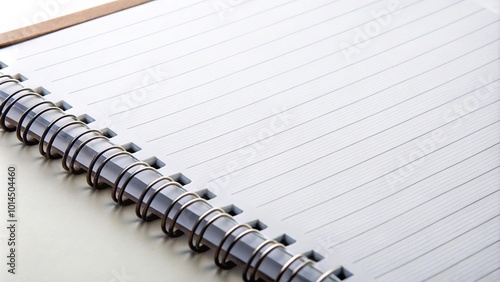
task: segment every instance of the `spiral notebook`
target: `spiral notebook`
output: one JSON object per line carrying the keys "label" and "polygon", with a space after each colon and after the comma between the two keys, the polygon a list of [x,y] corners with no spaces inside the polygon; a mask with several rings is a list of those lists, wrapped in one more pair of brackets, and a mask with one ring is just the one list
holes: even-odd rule
{"label": "spiral notebook", "polygon": [[427,1],[349,1],[345,0],[291,1],[154,1],[152,2],[0,50],[0,75],[1,126],[27,144],[38,146],[41,156],[62,159],[62,167],[70,173],[85,173],[89,186],[110,192],[113,201],[123,206],[132,204],[138,217],[158,225],[168,238],[184,235],[193,252],[213,251],[215,264],[224,270],[239,265],[244,281],[496,281],[500,279],[499,141],[500,17],[494,10],[475,1],[459,0]]}

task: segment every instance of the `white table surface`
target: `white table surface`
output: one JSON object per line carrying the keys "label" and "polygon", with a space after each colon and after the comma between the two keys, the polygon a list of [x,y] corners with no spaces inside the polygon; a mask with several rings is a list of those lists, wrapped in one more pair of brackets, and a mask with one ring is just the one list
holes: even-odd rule
{"label": "white table surface", "polygon": [[[201,254],[195,254],[188,248],[186,236],[168,240],[161,231],[159,221],[145,223],[136,218],[133,206],[119,207],[112,201],[109,189],[96,191],[87,186],[84,175],[70,175],[61,168],[61,160],[46,160],[39,154],[37,145],[29,147],[21,144],[13,133],[0,131],[0,184],[5,189],[0,189],[0,212],[0,281],[93,281],[118,282],[149,281],[241,281],[241,269],[237,268],[229,271],[221,271],[214,264],[212,251]],[[16,275],[7,273],[6,257],[7,253],[7,169],[10,164],[16,166],[17,212],[17,256]]]}

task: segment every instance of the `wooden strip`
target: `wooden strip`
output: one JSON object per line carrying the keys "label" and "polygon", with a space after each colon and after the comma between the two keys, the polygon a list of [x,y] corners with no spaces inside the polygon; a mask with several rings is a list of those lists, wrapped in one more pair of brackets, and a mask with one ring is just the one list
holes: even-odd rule
{"label": "wooden strip", "polygon": [[148,2],[153,0],[120,0],[104,4],[84,10],[35,24],[0,34],[0,47],[4,47],[34,38],[43,35],[68,27],[100,17],[129,8]]}

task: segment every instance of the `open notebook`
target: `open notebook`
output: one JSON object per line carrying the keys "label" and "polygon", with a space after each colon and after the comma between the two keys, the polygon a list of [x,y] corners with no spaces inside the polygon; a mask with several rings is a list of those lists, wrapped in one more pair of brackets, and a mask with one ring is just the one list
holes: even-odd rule
{"label": "open notebook", "polygon": [[[113,143],[122,145],[139,159],[145,159],[163,174],[172,176],[189,191],[204,191],[213,206],[227,207],[239,223],[249,223],[267,237],[283,243],[291,254],[301,254],[317,262],[318,276],[331,268],[335,271],[323,281],[423,281],[496,281],[500,279],[500,192],[500,127],[499,123],[500,47],[500,16],[474,1],[460,0],[424,1],[406,0],[374,1],[323,0],[313,1],[211,1],[187,0],[183,1],[156,1],[0,50],[1,73],[15,75],[29,85],[41,86],[38,91],[95,129],[105,130]],[[270,245],[258,250],[250,265],[262,279],[307,278],[306,261],[295,257],[281,262]],[[246,230],[241,228],[226,236],[222,244],[221,256],[232,245],[236,256],[245,251],[235,238]]]}

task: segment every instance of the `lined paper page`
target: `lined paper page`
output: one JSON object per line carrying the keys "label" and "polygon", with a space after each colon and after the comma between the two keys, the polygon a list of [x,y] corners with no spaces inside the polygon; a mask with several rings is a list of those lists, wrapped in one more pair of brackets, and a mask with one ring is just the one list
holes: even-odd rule
{"label": "lined paper page", "polygon": [[212,1],[157,1],[4,50],[2,55],[15,58],[16,66],[30,77],[45,79],[44,87],[76,108],[82,108],[103,127],[111,128],[120,140],[130,140],[165,163],[165,171],[180,172],[193,181],[188,186],[194,190],[208,188],[219,195],[228,197],[246,212],[256,209],[322,246],[347,257],[360,269],[380,281],[480,281],[500,280],[500,217],[500,169],[499,82],[500,76],[500,17],[473,1],[349,1],[345,0],[291,1],[254,1],[233,3]]}

